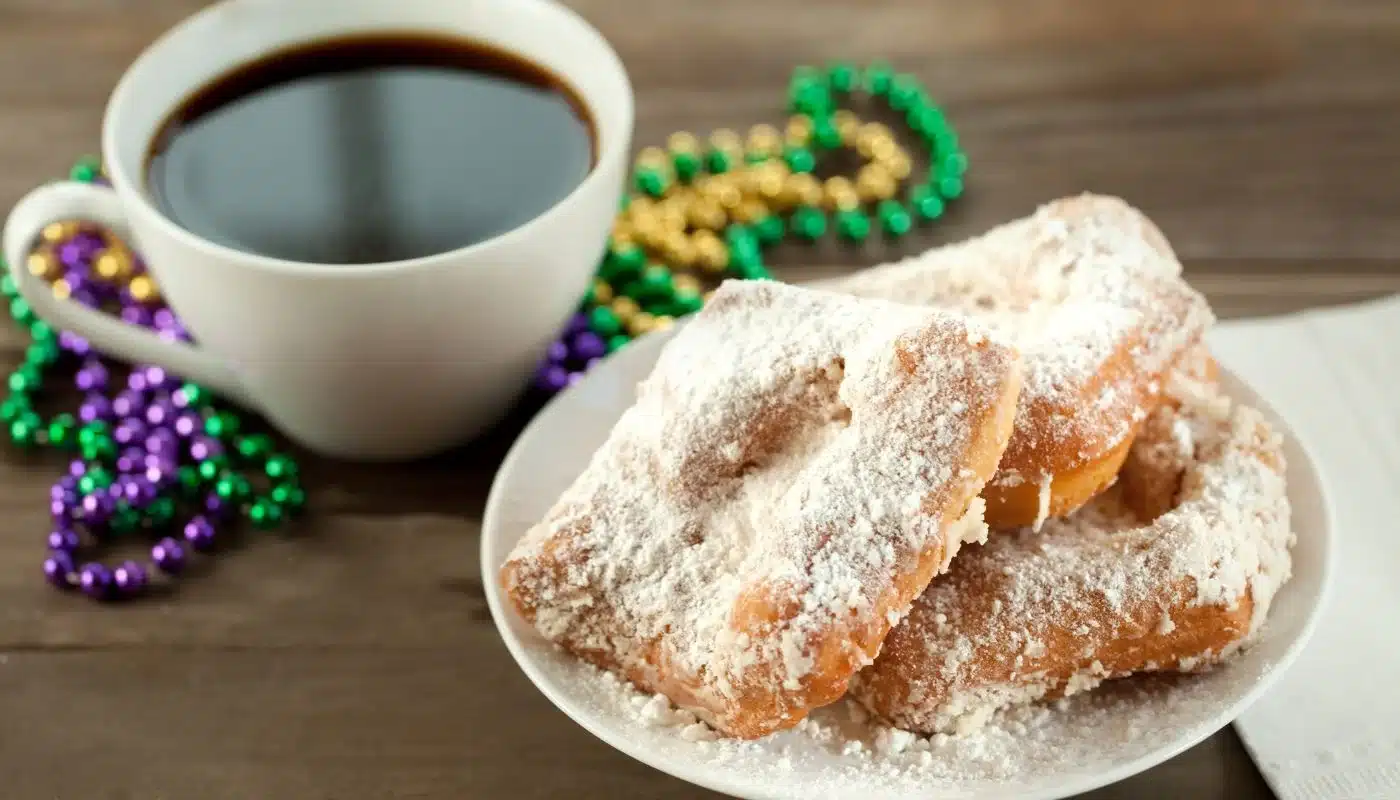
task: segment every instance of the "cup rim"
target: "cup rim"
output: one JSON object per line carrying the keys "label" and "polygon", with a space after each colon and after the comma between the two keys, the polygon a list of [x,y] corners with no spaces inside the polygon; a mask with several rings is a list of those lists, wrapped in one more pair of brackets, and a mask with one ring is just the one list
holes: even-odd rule
{"label": "cup rim", "polygon": [[[134,91],[141,66],[153,59],[167,42],[199,26],[205,18],[249,0],[221,0],[181,20],[144,49],[125,70],[109,100],[103,116],[101,142],[107,173],[114,190],[123,196],[123,204],[135,204],[141,213],[158,224],[164,235],[219,258],[235,261],[243,266],[280,274],[345,278],[381,276],[387,272],[434,268],[511,244],[534,233],[578,201],[583,194],[613,173],[618,161],[625,159],[635,121],[634,93],[629,76],[621,58],[600,31],[574,10],[551,0],[506,0],[514,7],[532,6],[537,13],[556,14],[582,30],[593,40],[606,61],[598,65],[620,82],[620,134],[606,138],[596,135],[597,158],[589,173],[566,195],[539,214],[514,227],[483,240],[439,253],[409,259],[352,264],[297,261],[244,251],[206,239],[178,225],[160,210],[127,172],[117,154],[118,122],[128,95]],[[591,115],[599,111],[575,84],[570,84]],[[226,70],[236,69],[243,61],[230,63]],[[568,82],[568,74],[558,76]]]}

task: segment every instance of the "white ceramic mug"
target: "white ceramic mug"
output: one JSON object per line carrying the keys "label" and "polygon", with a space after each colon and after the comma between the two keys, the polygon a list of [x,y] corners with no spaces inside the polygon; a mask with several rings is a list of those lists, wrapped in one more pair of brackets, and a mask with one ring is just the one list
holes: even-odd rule
{"label": "white ceramic mug", "polygon": [[[109,101],[103,124],[102,153],[112,187],[65,182],[39,188],[19,202],[5,225],[3,248],[12,276],[37,315],[58,329],[74,331],[114,357],[160,366],[259,411],[287,435],[322,454],[359,459],[397,459],[425,455],[464,441],[500,416],[524,387],[541,354],[579,302],[600,256],[622,191],[633,121],[633,98],[623,64],[602,36],[571,10],[547,0],[229,0],[188,18],[152,45],[128,68]],[[433,256],[397,262],[350,266],[298,263],[243,252],[209,242],[177,226],[153,205],[145,185],[144,156],[160,124],[187,96],[241,65],[302,42],[376,31],[419,31],[461,36],[507,49],[549,69],[573,87],[592,114],[598,139],[596,167],[572,193],[538,218],[485,242]],[[55,295],[23,267],[28,250],[44,225],[69,218],[95,221],[134,241],[165,297],[198,344],[175,343]]]}

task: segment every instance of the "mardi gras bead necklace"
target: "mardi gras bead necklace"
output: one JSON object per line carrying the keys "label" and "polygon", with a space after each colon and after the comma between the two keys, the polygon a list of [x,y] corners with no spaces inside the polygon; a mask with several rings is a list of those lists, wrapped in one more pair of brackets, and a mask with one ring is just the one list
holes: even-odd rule
{"label": "mardi gras bead necklace", "polygon": [[[15,447],[54,449],[74,456],[65,474],[50,489],[51,524],[43,567],[48,582],[62,589],[78,589],[95,600],[129,600],[182,573],[193,555],[216,552],[220,526],[242,518],[261,530],[275,527],[302,510],[305,500],[295,460],[276,452],[269,436],[244,431],[243,419],[196,384],[183,382],[155,366],[137,365],[119,382],[117,365],[95,354],[85,340],[68,332],[56,332],[36,318],[7,273],[0,281],[12,317],[31,337],[22,363],[8,377],[8,395],[0,405],[0,421]],[[47,226],[25,264],[30,273],[48,282],[58,296],[119,315],[126,323],[149,328],[169,339],[187,340],[189,336],[171,310],[161,302],[158,289],[126,245],[107,234],[80,223],[64,222]],[[45,420],[36,408],[61,366],[74,366],[73,383],[82,399],[75,413],[59,413]],[[148,558],[109,565],[88,557],[103,547],[139,536],[149,540]],[[100,165],[85,159],[74,166],[71,177],[89,182],[100,178]]]}
{"label": "mardi gras bead necklace", "polygon": [[[647,332],[670,327],[676,319],[702,308],[707,295],[704,287],[724,278],[771,279],[762,252],[787,238],[813,243],[833,230],[841,239],[856,245],[877,231],[896,239],[943,216],[945,204],[961,196],[968,161],[949,122],[916,79],[879,62],[862,69],[839,62],[825,69],[803,67],[795,71],[787,91],[790,116],[783,130],[762,123],[742,137],[732,130],[717,130],[703,140],[687,131],[670,135],[665,148],[649,147],[639,152],[632,177],[632,191],[624,197],[596,277],[579,310],[546,353],[534,378],[538,390],[551,395],[578,379],[602,357]],[[860,96],[875,100],[904,120],[912,139],[926,152],[927,172],[914,181],[914,161],[887,125],[861,119],[848,104]],[[861,161],[852,177],[837,174],[820,180],[816,174],[822,160],[843,150],[854,151]]]}

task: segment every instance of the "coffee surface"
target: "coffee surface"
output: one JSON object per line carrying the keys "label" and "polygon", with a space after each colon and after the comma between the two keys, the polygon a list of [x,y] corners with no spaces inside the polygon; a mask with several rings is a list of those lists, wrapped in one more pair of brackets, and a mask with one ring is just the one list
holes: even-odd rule
{"label": "coffee surface", "polygon": [[537,217],[569,194],[589,173],[595,157],[594,132],[587,111],[570,88],[543,67],[479,42],[422,35],[384,35],[326,40],[275,53],[211,82],[180,105],[154,138],[146,166],[148,191],[159,208],[180,226],[204,238],[246,252],[295,261],[348,265],[408,259],[440,253],[489,239]]}

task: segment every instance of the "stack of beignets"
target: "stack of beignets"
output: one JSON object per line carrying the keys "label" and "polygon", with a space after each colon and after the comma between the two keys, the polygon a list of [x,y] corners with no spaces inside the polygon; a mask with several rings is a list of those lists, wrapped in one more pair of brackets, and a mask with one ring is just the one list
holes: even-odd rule
{"label": "stack of beignets", "polygon": [[813,709],[849,695],[892,724],[924,733],[969,731],[1001,707],[1084,690],[1104,679],[1149,670],[1193,670],[1229,656],[1256,632],[1289,568],[1289,520],[1280,443],[1257,411],[1233,405],[1213,384],[1214,366],[1200,341],[1212,317],[1154,226],[1120,200],[1087,196],[1063,200],[969,242],[856,275],[829,292],[758,282],[730,282],[666,345],[653,372],[587,469],[502,565],[501,580],[518,611],[549,640],[693,712],[724,734],[750,739],[795,725]]}

